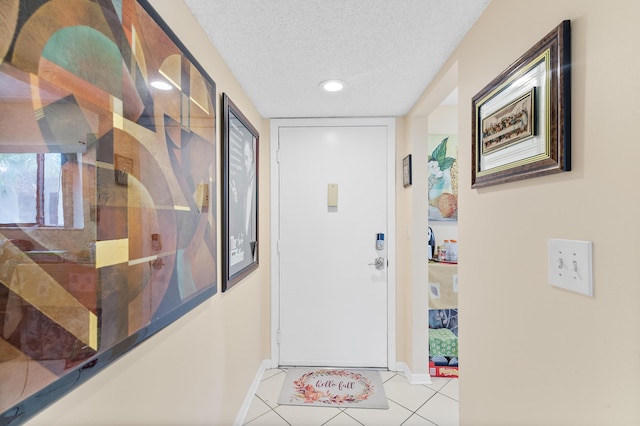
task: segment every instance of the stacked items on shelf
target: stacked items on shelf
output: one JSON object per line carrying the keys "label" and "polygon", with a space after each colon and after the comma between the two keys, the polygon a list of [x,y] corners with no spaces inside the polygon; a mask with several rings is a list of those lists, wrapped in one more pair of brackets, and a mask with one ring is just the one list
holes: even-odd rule
{"label": "stacked items on shelf", "polygon": [[434,263],[429,265],[429,361],[430,375],[440,377],[458,377],[458,311],[457,307],[458,299],[457,266],[450,264]]}

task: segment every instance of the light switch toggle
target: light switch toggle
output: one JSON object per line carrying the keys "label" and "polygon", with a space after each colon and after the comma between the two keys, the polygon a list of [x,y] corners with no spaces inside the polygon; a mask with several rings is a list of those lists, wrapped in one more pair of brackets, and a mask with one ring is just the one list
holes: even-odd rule
{"label": "light switch toggle", "polygon": [[572,260],[570,268],[571,271],[576,272],[578,271],[577,262],[577,260]]}

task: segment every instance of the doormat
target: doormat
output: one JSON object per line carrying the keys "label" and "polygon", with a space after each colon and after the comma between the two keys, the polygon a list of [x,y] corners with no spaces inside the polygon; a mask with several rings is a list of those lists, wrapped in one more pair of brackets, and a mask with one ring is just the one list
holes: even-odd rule
{"label": "doormat", "polygon": [[319,368],[289,368],[277,403],[281,405],[330,406],[349,408],[388,409],[388,402],[385,394],[380,372],[373,370],[317,369]]}

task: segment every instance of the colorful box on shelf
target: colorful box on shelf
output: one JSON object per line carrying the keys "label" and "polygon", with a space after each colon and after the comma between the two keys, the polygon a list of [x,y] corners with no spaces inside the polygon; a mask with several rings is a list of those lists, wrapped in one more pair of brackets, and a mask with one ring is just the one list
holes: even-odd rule
{"label": "colorful box on shelf", "polygon": [[459,378],[459,371],[457,366],[436,366],[434,362],[430,360],[429,365],[429,372],[430,376],[435,377],[440,377]]}

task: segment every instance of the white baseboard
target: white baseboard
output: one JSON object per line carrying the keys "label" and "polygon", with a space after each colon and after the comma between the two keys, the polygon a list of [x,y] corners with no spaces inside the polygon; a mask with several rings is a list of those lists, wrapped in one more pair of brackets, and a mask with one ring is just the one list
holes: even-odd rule
{"label": "white baseboard", "polygon": [[243,424],[252,402],[255,394],[257,392],[259,385],[266,370],[272,368],[272,362],[268,359],[264,359],[261,363],[252,383],[246,395],[242,405],[234,421],[233,426],[240,426]]}
{"label": "white baseboard", "polygon": [[404,373],[408,380],[412,384],[430,384],[432,383],[430,374],[426,374],[412,373],[409,367],[406,363],[402,362],[397,362],[397,371]]}

